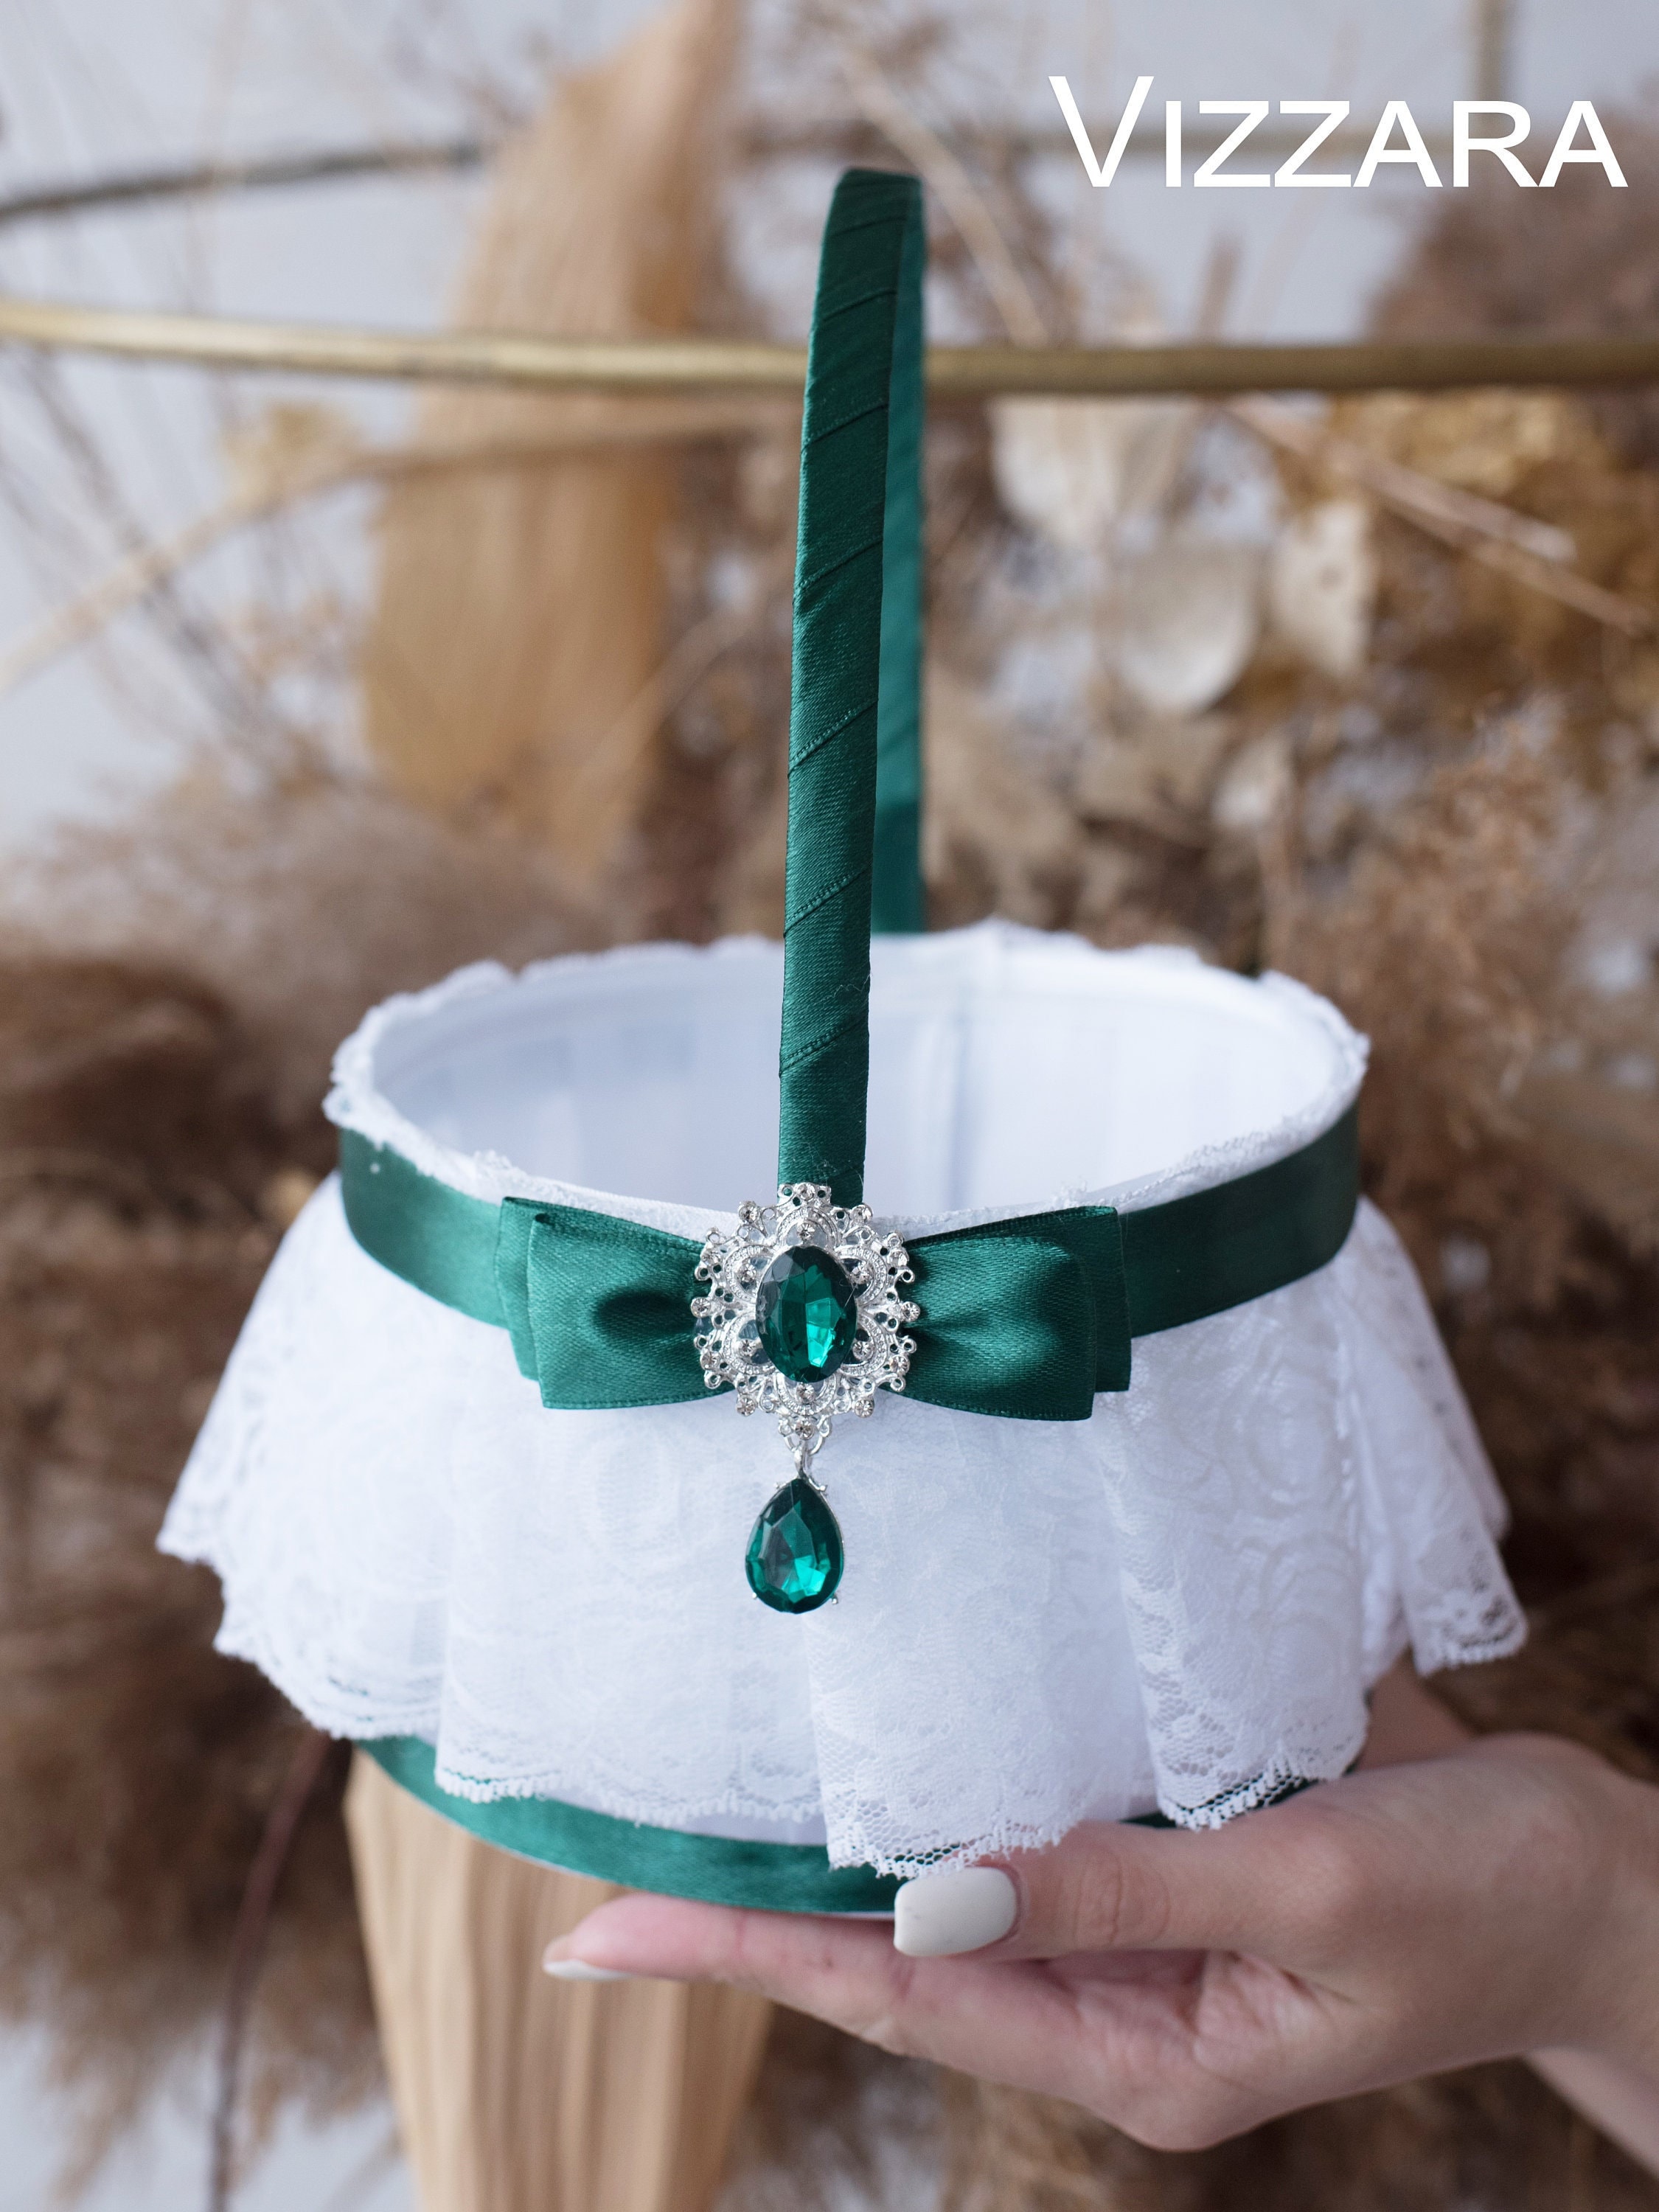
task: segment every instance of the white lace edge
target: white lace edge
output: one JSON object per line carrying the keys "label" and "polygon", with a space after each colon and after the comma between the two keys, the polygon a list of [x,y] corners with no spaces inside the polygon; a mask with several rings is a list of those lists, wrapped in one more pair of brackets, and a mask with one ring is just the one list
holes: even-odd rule
{"label": "white lace edge", "polygon": [[1463,1638],[1455,1643],[1413,1638],[1412,1647],[1413,1662],[1419,1673],[1425,1675],[1513,1656],[1528,1641],[1528,1623],[1518,1606],[1512,1603],[1499,1608],[1510,1616],[1507,1625],[1490,1636]]}
{"label": "white lace edge", "polygon": [[[548,1798],[631,1822],[678,1830],[684,1821],[732,1818],[780,1826],[823,1820],[821,1794],[790,1800],[762,1799],[730,1790],[667,1806],[659,1799],[640,1794],[599,1802],[596,1795],[550,1769],[489,1783],[447,1766],[440,1759],[434,1775],[441,1789],[467,1802],[479,1804]],[[349,1696],[329,1698],[294,1679],[270,1637],[228,1606],[213,1647],[222,1656],[256,1666],[309,1724],[331,1737],[355,1742],[409,1735],[437,1748],[429,1698],[408,1700],[398,1714],[394,1699],[380,1698],[373,1736],[362,1734],[363,1715]],[[166,1528],[157,1540],[156,1550],[185,1562],[219,1571],[212,1551],[202,1540],[178,1528]]]}
{"label": "white lace edge", "polygon": [[[823,1820],[822,1796],[781,1802],[730,1790],[665,1808],[661,1801],[644,1795],[609,1796],[604,1803],[552,1771],[488,1783],[447,1766],[439,1759],[434,1769],[438,1787],[462,1801],[479,1805],[544,1799],[576,1805],[623,1821],[685,1833],[684,1822],[738,1819],[776,1829]],[[1316,1757],[1282,1747],[1252,1776],[1194,1805],[1163,1788],[1157,1791],[1156,1809],[1178,1828],[1191,1832],[1216,1830],[1244,1814],[1279,1801],[1299,1788],[1339,1778],[1362,1753],[1369,1730],[1361,1727],[1338,1753]],[[981,1835],[947,1845],[902,1853],[884,1852],[854,1833],[827,1855],[832,1867],[864,1867],[903,1880],[1019,1851],[1048,1849],[1058,1844],[1088,1816],[1087,1804],[1079,1797],[1067,1811],[1044,1822],[1001,1821]],[[338,1739],[362,1741],[349,1699],[328,1702],[284,1680],[285,1669],[267,1638],[234,1621],[227,1613],[214,1648],[259,1668],[312,1725]],[[1517,1613],[1503,1632],[1429,1653],[1412,1646],[1419,1671],[1431,1673],[1510,1656],[1526,1639],[1526,1621]],[[428,1704],[409,1709],[404,1727],[376,1730],[376,1734],[412,1736],[438,1749]],[[211,1558],[176,1534],[160,1541],[157,1548],[189,1563],[212,1565]]]}
{"label": "white lace edge", "polygon": [[[624,965],[683,970],[687,964],[739,959],[776,948],[760,937],[747,934],[700,946],[669,942],[614,947],[597,953],[555,956],[514,971],[494,961],[474,963],[419,992],[396,994],[373,1008],[337,1050],[324,1111],[335,1124],[397,1152],[422,1171],[469,1195],[496,1202],[511,1194],[616,1216],[648,1226],[700,1237],[711,1228],[735,1228],[737,1212],[608,1192],[532,1176],[493,1151],[470,1154],[443,1144],[403,1114],[378,1086],[374,1068],[380,1047],[399,1028],[471,999],[534,983],[544,976]],[[1019,1218],[1061,1207],[1104,1204],[1128,1212],[1218,1184],[1286,1157],[1324,1133],[1353,1104],[1365,1073],[1370,1044],[1329,1002],[1289,976],[1271,971],[1249,983],[1321,1029],[1334,1054],[1334,1073],[1321,1093],[1304,1108],[1267,1128],[1194,1152],[1164,1169],[1115,1186],[1068,1188],[1033,1200],[937,1214],[895,1216],[891,1224],[908,1237]],[[1152,945],[1108,952],[1071,933],[1048,933],[996,919],[915,941],[929,948],[969,939],[1003,950],[1041,948],[1046,956],[1192,970],[1209,968],[1191,948]]]}

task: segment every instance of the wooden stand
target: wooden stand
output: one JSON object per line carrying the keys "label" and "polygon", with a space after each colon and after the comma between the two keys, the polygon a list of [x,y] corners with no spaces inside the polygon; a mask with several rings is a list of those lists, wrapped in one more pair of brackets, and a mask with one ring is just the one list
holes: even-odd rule
{"label": "wooden stand", "polygon": [[633,1981],[607,1984],[557,1984],[539,1966],[545,1945],[615,1892],[614,1887],[520,1860],[487,1845],[419,1803],[361,1753],[356,1758],[345,1808],[373,1988],[390,2086],[422,2212],[706,2212],[761,2061],[771,2009],[766,2001],[725,1987]]}

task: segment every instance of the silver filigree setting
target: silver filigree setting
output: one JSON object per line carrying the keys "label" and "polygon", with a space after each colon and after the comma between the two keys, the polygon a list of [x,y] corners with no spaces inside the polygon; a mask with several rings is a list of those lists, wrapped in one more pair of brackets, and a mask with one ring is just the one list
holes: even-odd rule
{"label": "silver filigree setting", "polygon": [[[733,1386],[741,1413],[770,1410],[801,1476],[830,1435],[835,1418],[842,1413],[870,1416],[878,1389],[902,1391],[915,1344],[902,1330],[921,1313],[901,1291],[915,1279],[906,1249],[896,1233],[878,1231],[868,1206],[834,1206],[826,1186],[797,1183],[781,1187],[775,1204],[744,1203],[735,1231],[710,1231],[695,1273],[710,1289],[690,1302],[706,1387]],[[756,1316],[759,1286],[769,1268],[783,1253],[800,1245],[814,1246],[830,1255],[846,1273],[856,1297],[857,1326],[854,1348],[843,1364],[818,1382],[797,1382],[779,1370],[765,1352]]]}

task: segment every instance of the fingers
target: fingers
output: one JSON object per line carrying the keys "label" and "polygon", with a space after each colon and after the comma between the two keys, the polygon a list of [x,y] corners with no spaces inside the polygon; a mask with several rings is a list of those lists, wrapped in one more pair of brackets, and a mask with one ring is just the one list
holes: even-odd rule
{"label": "fingers", "polygon": [[855,1989],[860,2008],[878,2010],[889,1994],[885,1983],[906,1960],[939,1960],[969,1954],[1000,1961],[1121,1952],[1238,1952],[1295,1967],[1313,1942],[1322,1948],[1364,1901],[1368,1855],[1363,1824],[1341,1816],[1340,1784],[1209,1832],[1157,1831],[1116,1824],[1085,1824],[1048,1851],[1015,1856],[1002,1865],[943,1869],[901,1886],[893,1925],[734,1910],[640,1894],[604,1906],[549,1954],[553,1966],[576,1958],[590,1967],[678,1978],[731,1980],[777,1995],[787,1983],[792,2002],[824,2011],[814,1995],[820,1975],[832,1989]]}
{"label": "fingers", "polygon": [[1083,2105],[1145,2142],[1165,2148],[1194,2148],[1258,2121],[1288,2101],[1250,2083],[1246,2061],[1218,2070],[1194,2054],[1194,2011],[1200,1984],[1170,1956],[1143,1975],[1090,1974],[1081,1961],[1048,1965],[994,1955],[913,1960],[894,1948],[888,1924],[740,1911],[636,1894],[605,1904],[549,1949],[549,1972],[579,1965],[582,1980],[626,1973],[672,1979],[718,1979],[757,1991],[887,2050]]}
{"label": "fingers", "polygon": [[[1037,1958],[1127,1949],[1248,1952],[1270,1960],[1291,1956],[1315,1902],[1326,1904],[1342,1869],[1334,1850],[1317,1869],[1305,1826],[1290,1806],[1249,1814],[1215,1832],[1158,1831],[1124,1825],[1085,1824],[1049,1850],[1010,1859],[1006,1867],[1018,1894],[1018,1915],[1012,1931],[988,1956]],[[943,1877],[926,1877],[908,1887],[920,1891]]]}
{"label": "fingers", "polygon": [[594,1972],[673,1980],[720,1980],[774,1996],[795,1992],[786,2000],[813,2010],[810,1996],[825,1984],[856,1985],[878,2002],[882,1968],[892,1960],[891,1932],[884,1921],[836,1921],[810,1916],[745,1911],[641,1893],[627,1895],[601,1906],[549,1948],[544,1962],[550,1972],[575,1962]]}
{"label": "fingers", "polygon": [[887,2049],[1061,2094],[1084,2095],[1075,1999],[1045,1968],[1010,1962],[993,1966],[966,1960],[915,1964],[895,1950],[889,1923],[744,1911],[636,1893],[601,1906],[549,1948],[544,1965],[550,1973],[580,1965],[581,1979],[629,1974],[677,1980],[718,1980],[755,1990]]}
{"label": "fingers", "polygon": [[1127,1951],[1237,1951],[1289,1962],[1316,1920],[1327,1925],[1351,1869],[1351,1852],[1322,1838],[1326,1825],[1290,1807],[1253,1815],[1214,1832],[1158,1832],[1118,1825],[1086,1824],[1050,1850],[1012,1857],[1005,1866],[944,1869],[901,1886],[893,1924],[738,1911],[640,1893],[602,1907],[550,1954],[550,1971],[574,1959],[592,1969],[689,1979],[717,1978],[753,1987],[835,2018],[817,1999],[820,1979],[835,1999],[872,2017],[890,1996],[888,1983],[905,1960],[941,1960],[970,1953],[1000,1960]]}
{"label": "fingers", "polygon": [[[1297,2106],[1527,2048],[1595,2047],[1633,1980],[1628,1961],[1650,1949],[1653,1917],[1607,1913],[1626,1859],[1650,1870],[1658,1823],[1646,1791],[1565,1746],[1490,1738],[1460,1754],[1379,1767],[1203,1833],[1085,1826],[1052,1850],[921,1878],[902,1892],[895,1932],[884,1923],[803,1918],[634,1895],[604,1906],[551,1950],[554,1967],[732,1982],[811,2013],[884,2048],[1082,2104],[1149,2144],[1190,2148]],[[1635,1793],[1644,1817],[1625,1839],[1612,1794]]]}

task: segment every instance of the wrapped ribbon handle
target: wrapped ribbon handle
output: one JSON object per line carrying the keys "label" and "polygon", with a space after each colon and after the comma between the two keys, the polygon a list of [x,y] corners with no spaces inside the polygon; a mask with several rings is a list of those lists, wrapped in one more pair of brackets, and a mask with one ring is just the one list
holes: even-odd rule
{"label": "wrapped ribbon handle", "polygon": [[925,252],[921,185],[913,176],[850,169],[836,186],[824,234],[809,347],[803,423],[799,536],[793,610],[783,1006],[781,1024],[779,1182],[827,1184],[838,1205],[862,1200],[868,1073],[870,934],[921,929],[923,904],[920,867],[921,448],[923,412],[921,291]]}

